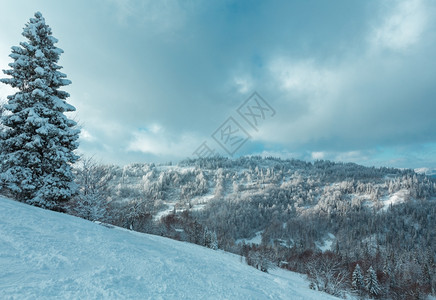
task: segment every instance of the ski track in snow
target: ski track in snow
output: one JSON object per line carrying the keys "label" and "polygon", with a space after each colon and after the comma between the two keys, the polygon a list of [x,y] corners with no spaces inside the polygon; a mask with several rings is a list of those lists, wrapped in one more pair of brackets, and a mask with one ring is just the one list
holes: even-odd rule
{"label": "ski track in snow", "polygon": [[44,210],[0,197],[0,271],[0,299],[193,299],[338,299],[329,295],[310,290],[303,275],[277,269],[270,274],[263,273],[241,262],[239,256],[161,237],[139,233],[115,227],[109,228],[68,215]]}

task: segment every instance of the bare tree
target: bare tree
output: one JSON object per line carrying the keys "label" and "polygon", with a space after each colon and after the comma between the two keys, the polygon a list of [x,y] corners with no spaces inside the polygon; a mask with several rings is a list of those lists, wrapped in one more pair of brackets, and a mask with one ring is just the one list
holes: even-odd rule
{"label": "bare tree", "polygon": [[341,267],[340,263],[333,258],[326,254],[321,256],[321,255],[315,258],[307,264],[307,273],[312,286],[316,287],[317,290],[326,292],[333,295],[337,296],[341,296],[342,292],[345,290],[346,284],[349,274]]}
{"label": "bare tree", "polygon": [[108,168],[102,165],[97,164],[92,157],[90,158],[82,158],[79,163],[79,167],[75,168],[76,182],[79,186],[79,195],[72,200],[70,206],[72,213],[80,217],[93,221],[109,221],[108,211],[109,195],[109,182],[112,178],[112,174]]}

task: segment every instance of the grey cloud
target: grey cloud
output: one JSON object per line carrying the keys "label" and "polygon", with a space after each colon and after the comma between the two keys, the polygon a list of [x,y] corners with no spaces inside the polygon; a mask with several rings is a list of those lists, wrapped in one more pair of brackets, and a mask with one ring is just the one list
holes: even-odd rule
{"label": "grey cloud", "polygon": [[[149,1],[141,2],[116,0],[91,2],[83,1],[51,5],[48,1],[35,1],[51,26],[61,48],[65,50],[60,62],[73,84],[68,87],[72,104],[78,108],[77,117],[92,139],[82,138],[82,152],[95,154],[110,162],[157,161],[176,160],[189,153],[189,144],[195,150],[197,143],[210,138],[210,134],[228,117],[236,114],[236,108],[256,89],[277,111],[277,115],[267,122],[239,154],[262,153],[291,153],[302,158],[311,158],[311,152],[326,152],[333,159],[354,159],[371,162],[379,159],[389,162],[389,156],[378,158],[376,148],[409,146],[411,154],[404,164],[414,164],[412,156],[423,157],[430,149],[418,146],[435,142],[435,47],[435,5],[430,1],[392,1],[387,4],[379,1],[307,1],[301,2],[203,1]],[[19,4],[5,6],[0,15],[11,14],[20,23],[7,25],[21,28],[34,11],[18,11]],[[144,130],[156,125],[165,129],[160,133],[144,135]],[[8,48],[22,37],[1,38]],[[416,163],[436,163],[430,159],[415,158]],[[158,147],[170,147],[159,155]]]}

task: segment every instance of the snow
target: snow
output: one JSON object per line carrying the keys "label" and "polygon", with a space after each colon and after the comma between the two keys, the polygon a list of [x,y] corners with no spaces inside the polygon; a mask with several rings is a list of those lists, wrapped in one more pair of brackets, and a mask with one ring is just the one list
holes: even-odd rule
{"label": "snow", "polygon": [[191,210],[194,211],[198,211],[202,210],[206,207],[206,203],[215,198],[215,195],[212,193],[211,193],[204,195],[195,197],[191,199],[192,206]]}
{"label": "snow", "polygon": [[171,203],[165,203],[168,207],[168,208],[157,213],[154,217],[154,221],[159,221],[161,218],[166,216],[174,212],[174,209],[175,205]]}
{"label": "snow", "polygon": [[45,96],[45,93],[39,89],[36,89],[32,91],[32,96],[35,96],[33,97],[37,96],[41,97],[41,98]]}
{"label": "snow", "polygon": [[[8,175],[4,184],[8,186],[18,198],[26,198],[29,203],[34,203],[44,207],[53,207],[56,200],[71,196],[74,191],[72,187],[73,178],[70,165],[79,158],[72,152],[79,146],[76,141],[79,136],[79,130],[75,128],[76,122],[70,119],[62,113],[75,110],[73,106],[66,104],[67,93],[58,89],[67,82],[66,75],[58,71],[61,67],[57,65],[59,55],[52,55],[58,51],[53,43],[55,39],[50,38],[52,31],[38,11],[23,30],[23,36],[27,38],[29,42],[21,42],[19,47],[14,47],[10,56],[15,62],[8,65],[12,68],[3,72],[11,78],[1,78],[0,82],[20,90],[16,94],[8,96],[8,105],[3,106],[7,110],[11,109],[8,114],[3,114],[0,122],[11,129],[2,131],[0,159],[4,173]],[[42,177],[35,179],[42,173]]]}
{"label": "snow", "polygon": [[42,76],[42,74],[43,76],[45,72],[44,69],[38,66],[38,67],[34,69],[36,70],[34,70],[37,74]]}
{"label": "snow", "polygon": [[404,189],[401,190],[391,195],[389,195],[381,199],[381,200],[383,204],[383,210],[387,210],[390,206],[390,205],[394,205],[402,203],[406,201],[409,197],[410,193],[408,190]]}
{"label": "snow", "polygon": [[430,176],[436,175],[436,168],[428,168],[425,167],[421,168],[417,168],[414,170],[416,173]]}
{"label": "snow", "polygon": [[68,215],[45,210],[0,197],[0,279],[0,299],[187,299],[338,299],[326,294],[310,290],[307,282],[302,275],[278,269],[269,274],[261,272],[241,262],[239,256],[161,237],[143,234],[114,227],[110,228]]}
{"label": "snow", "polygon": [[322,243],[320,243],[316,242],[316,246],[323,252],[332,250],[332,246],[333,242],[336,238],[332,233],[328,233],[328,236],[324,239]]}
{"label": "snow", "polygon": [[[44,56],[43,52],[39,49],[35,52],[35,57],[38,58],[43,58]],[[36,34],[37,33],[33,34],[36,35]]]}
{"label": "snow", "polygon": [[238,244],[242,244],[244,242],[248,245],[253,244],[260,245],[262,240],[262,235],[263,231],[258,231],[253,238],[249,239],[240,239],[236,240],[237,245]]}

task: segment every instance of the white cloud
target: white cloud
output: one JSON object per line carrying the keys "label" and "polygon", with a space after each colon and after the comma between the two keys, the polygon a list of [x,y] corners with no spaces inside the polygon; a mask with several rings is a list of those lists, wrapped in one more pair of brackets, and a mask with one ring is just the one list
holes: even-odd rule
{"label": "white cloud", "polygon": [[236,86],[239,93],[241,94],[245,94],[253,91],[253,82],[252,78],[248,75],[244,75],[246,76],[238,76],[234,77],[233,81]]}
{"label": "white cloud", "polygon": [[333,72],[329,70],[320,68],[313,60],[305,60],[295,61],[282,57],[280,57],[273,60],[270,65],[270,70],[275,78],[280,82],[280,87],[283,89],[295,92],[304,93],[312,93],[310,94],[321,92],[330,87],[334,76]]}
{"label": "white cloud", "polygon": [[325,158],[326,157],[326,153],[321,151],[319,152],[312,152],[311,154],[311,158],[314,160],[320,160]]}
{"label": "white cloud", "polygon": [[273,157],[283,159],[300,159],[301,157],[301,153],[298,153],[290,152],[286,150],[279,150],[281,151],[273,150],[268,150],[258,153],[251,154],[254,156],[269,157]]}
{"label": "white cloud", "polygon": [[[340,3],[326,5],[320,19],[312,8],[301,3],[273,5],[242,3],[239,9],[222,2],[131,0],[92,1],[79,1],[66,10],[64,5],[41,7],[66,53],[60,60],[73,84],[65,89],[72,94],[68,101],[77,107],[77,120],[86,131],[81,135],[81,148],[113,161],[166,160],[166,156],[189,156],[231,113],[237,117],[236,108],[254,90],[258,91],[277,112],[273,118],[265,120],[257,133],[253,129],[250,151],[274,150],[274,156],[281,156],[282,149],[286,149],[305,159],[317,158],[347,160],[359,160],[359,154],[349,150],[361,150],[363,158],[367,150],[382,145],[400,144],[432,139],[434,101],[435,5],[431,0],[415,0],[405,1],[387,0],[353,3],[348,14],[343,14]],[[33,12],[25,12],[12,4],[1,10],[1,23],[8,28],[0,38],[0,69],[8,67],[10,47],[21,40],[21,28]],[[70,15],[81,15],[81,26],[68,27]],[[0,97],[10,94],[9,86],[0,84]],[[96,18],[102,10],[107,17]],[[314,18],[303,18],[308,12]],[[242,119],[241,125],[249,127]]]}
{"label": "white cloud", "polygon": [[331,128],[335,126],[335,121],[339,120],[338,115],[341,115],[342,107],[349,99],[345,98],[343,94],[349,83],[350,77],[347,64],[343,62],[333,67],[324,65],[311,59],[298,60],[282,56],[274,59],[270,62],[269,67],[272,81],[278,86],[279,93],[282,100],[276,104],[277,116],[267,125],[260,127],[259,135],[261,140],[279,143],[303,144],[314,140],[327,138],[330,133]]}
{"label": "white cloud", "polygon": [[375,154],[375,152],[367,151],[356,150],[352,151],[343,151],[345,152],[337,151],[315,151],[310,153],[310,160],[327,160],[343,162],[355,162],[365,164],[370,163],[371,165],[370,158],[370,154]]}
{"label": "white cloud", "polygon": [[80,134],[80,138],[86,141],[90,142],[95,141],[96,138],[87,130],[83,128],[82,127]]}
{"label": "white cloud", "polygon": [[[271,59],[268,64],[272,86],[277,86],[279,101],[276,105],[278,113],[269,126],[265,126],[260,129],[258,140],[290,145],[291,149],[303,147],[309,152],[324,147],[333,149],[340,144],[342,150],[372,147],[378,143],[383,143],[388,140],[400,143],[407,140],[404,133],[414,126],[419,127],[420,122],[413,122],[422,112],[419,107],[409,96],[420,92],[413,82],[425,82],[426,77],[417,71],[422,57],[421,52],[415,52],[406,59],[401,56],[390,59],[392,53],[380,51],[387,48],[394,50],[408,49],[423,40],[424,35],[430,44],[434,42],[434,36],[428,34],[429,16],[435,12],[428,2],[417,0],[395,2],[396,6],[390,6],[376,28],[371,31],[371,39],[365,39],[369,31],[364,31],[362,36],[364,43],[358,48],[340,48],[337,56],[324,58],[308,52],[306,57],[287,55],[282,54]],[[361,153],[351,151],[342,153],[325,153],[323,158],[348,161],[354,160],[364,160],[366,156]],[[398,108],[408,105],[408,110],[403,110]],[[314,152],[315,157],[319,159],[320,153]],[[397,116],[393,115],[392,111],[398,111]],[[424,125],[416,131],[423,131]],[[397,122],[400,118],[405,122]]]}
{"label": "white cloud", "polygon": [[334,160],[336,161],[349,162],[363,162],[369,159],[368,155],[362,151],[348,151],[346,152],[342,152],[336,153],[334,156]]}
{"label": "white cloud", "polygon": [[383,20],[380,25],[375,28],[371,35],[370,39],[372,44],[375,49],[381,49],[386,48],[397,51],[405,50],[419,42],[424,31],[428,20],[428,11],[422,0],[408,0],[398,2],[394,8]]}
{"label": "white cloud", "polygon": [[156,123],[154,124],[153,124],[149,127],[149,131],[154,134],[157,134],[162,132],[163,131],[163,127],[160,125]]}
{"label": "white cloud", "polygon": [[127,151],[132,151],[141,152],[147,154],[151,154],[160,157],[166,156],[178,158],[184,158],[192,155],[193,151],[200,145],[202,141],[192,134],[187,133],[183,133],[177,136],[168,134],[162,126],[158,124],[154,124],[147,128],[133,133],[132,138],[127,147]]}

